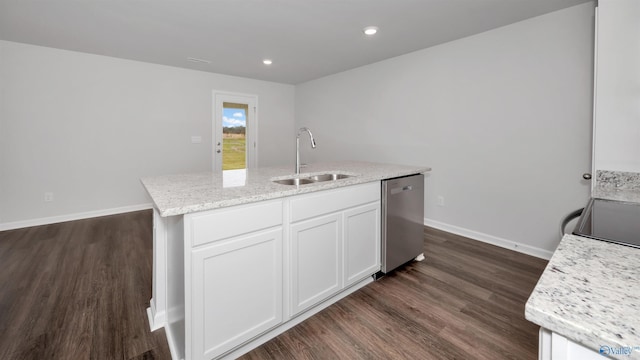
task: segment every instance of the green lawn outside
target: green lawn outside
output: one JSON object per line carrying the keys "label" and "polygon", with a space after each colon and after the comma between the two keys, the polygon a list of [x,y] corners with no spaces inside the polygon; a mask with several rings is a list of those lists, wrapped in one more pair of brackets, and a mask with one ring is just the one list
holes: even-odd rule
{"label": "green lawn outside", "polygon": [[223,138],[223,170],[227,170],[242,169],[246,168],[246,138]]}

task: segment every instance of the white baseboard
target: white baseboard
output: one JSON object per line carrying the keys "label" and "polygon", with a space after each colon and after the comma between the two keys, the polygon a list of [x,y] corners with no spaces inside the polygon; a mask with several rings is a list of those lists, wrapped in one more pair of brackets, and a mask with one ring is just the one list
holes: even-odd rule
{"label": "white baseboard", "polygon": [[155,303],[154,299],[150,299],[150,308],[147,308],[147,313],[151,332],[161,328],[165,326],[166,322],[165,312],[163,311],[158,312],[155,307]]}
{"label": "white baseboard", "polygon": [[491,235],[479,232],[456,226],[425,218],[424,221],[424,225],[455,234],[508,249],[529,255],[548,260],[552,257],[553,252],[544,249],[523,244]]}
{"label": "white baseboard", "polygon": [[172,360],[184,360],[184,357],[179,354],[185,355],[185,350],[183,345],[180,352],[180,344],[184,344],[185,340],[184,338],[184,334],[181,335],[181,331],[174,335],[174,329],[176,329],[175,324],[172,326],[164,325],[165,333],[167,340]]}
{"label": "white baseboard", "polygon": [[143,204],[114,208],[78,213],[42,218],[20,221],[4,223],[0,223],[0,231],[16,229],[34,226],[46,225],[63,222],[90,218],[111,215],[142,210],[152,209],[152,203],[147,204]]}

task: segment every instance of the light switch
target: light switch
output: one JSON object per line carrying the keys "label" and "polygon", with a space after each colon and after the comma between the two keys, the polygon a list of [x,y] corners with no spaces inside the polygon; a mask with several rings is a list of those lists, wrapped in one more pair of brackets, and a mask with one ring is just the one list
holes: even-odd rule
{"label": "light switch", "polygon": [[191,136],[191,143],[195,144],[203,142],[202,141],[202,137],[200,136]]}

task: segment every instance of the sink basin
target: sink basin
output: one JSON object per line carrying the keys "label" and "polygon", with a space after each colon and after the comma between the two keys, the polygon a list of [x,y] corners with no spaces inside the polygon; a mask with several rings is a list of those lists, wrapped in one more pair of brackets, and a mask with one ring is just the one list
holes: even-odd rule
{"label": "sink basin", "polygon": [[329,181],[333,181],[350,177],[350,175],[340,174],[334,173],[331,173],[327,174],[323,174],[311,176],[307,179],[310,179],[316,182]]}
{"label": "sink basin", "polygon": [[343,179],[351,177],[351,175],[348,175],[336,173],[329,173],[325,174],[314,175],[304,178],[288,178],[284,179],[272,180],[274,182],[279,184],[288,185],[301,185],[319,182],[332,181]]}
{"label": "sink basin", "polygon": [[290,179],[273,180],[273,182],[280,184],[287,185],[300,185],[313,183],[315,181],[305,178],[292,178]]}

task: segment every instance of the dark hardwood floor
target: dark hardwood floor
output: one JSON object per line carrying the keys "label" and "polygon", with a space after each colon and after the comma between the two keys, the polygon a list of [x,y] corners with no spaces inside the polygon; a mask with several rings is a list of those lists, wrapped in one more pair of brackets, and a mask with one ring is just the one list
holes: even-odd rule
{"label": "dark hardwood floor", "polygon": [[0,232],[0,359],[170,359],[164,331],[150,332],[146,312],[151,293],[152,245],[152,216],[150,210],[119,215]]}
{"label": "dark hardwood floor", "polygon": [[[425,227],[425,261],[411,264],[349,296],[243,357],[247,359],[537,359],[537,327],[524,319],[524,304],[544,268],[546,261]],[[150,210],[120,215],[0,232],[0,359],[171,359],[163,330],[150,332],[145,309],[151,296],[152,243]]]}

